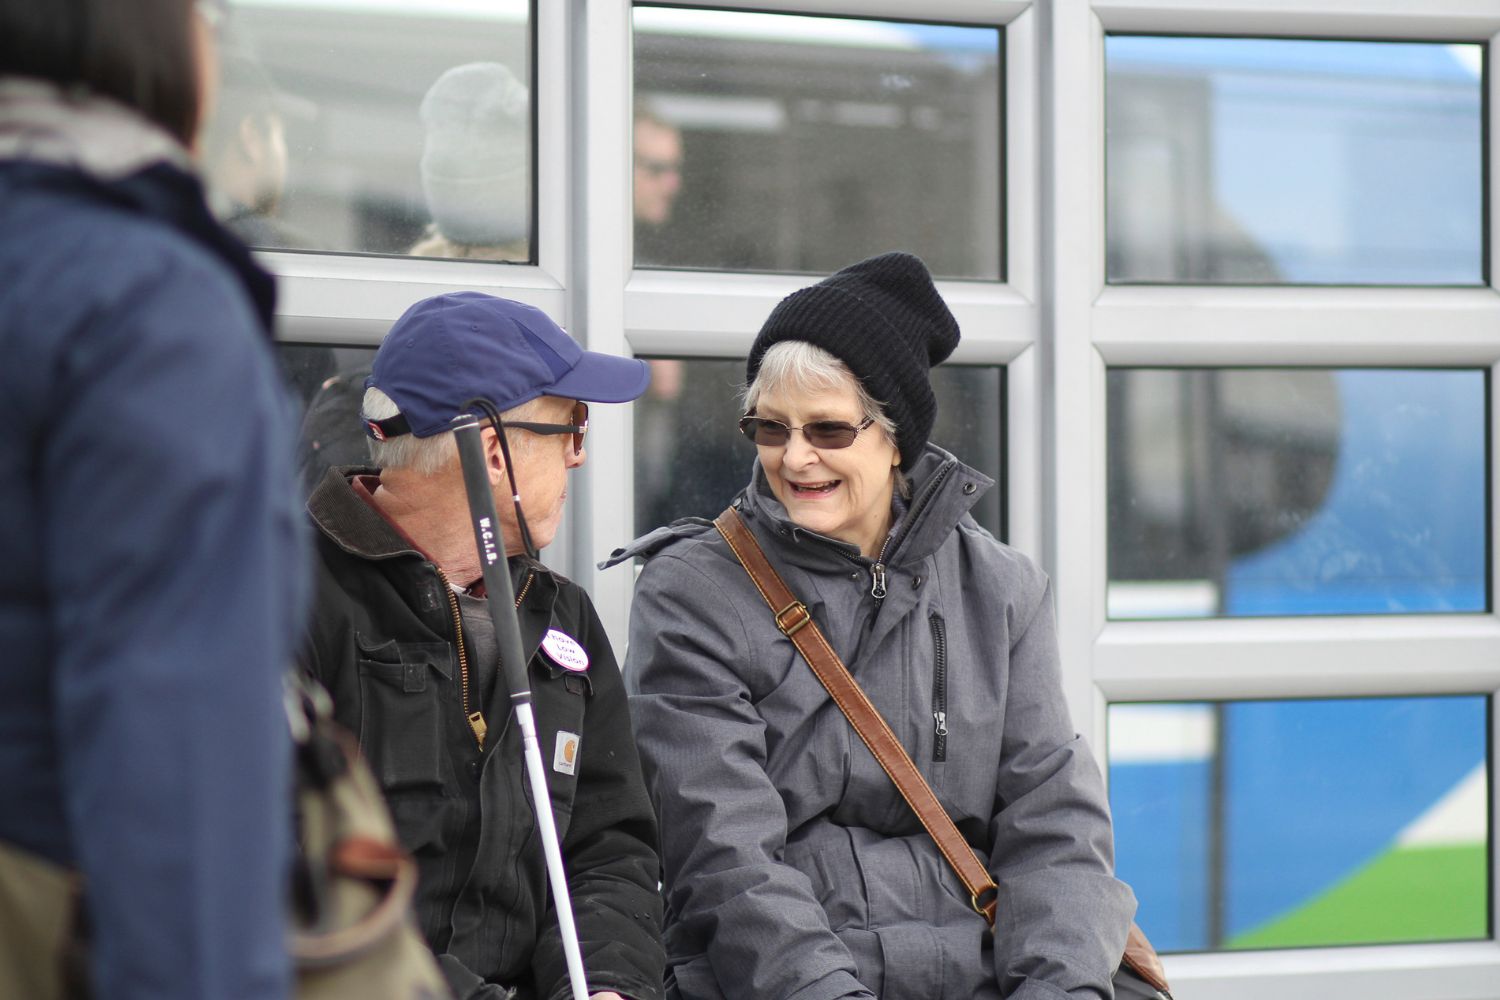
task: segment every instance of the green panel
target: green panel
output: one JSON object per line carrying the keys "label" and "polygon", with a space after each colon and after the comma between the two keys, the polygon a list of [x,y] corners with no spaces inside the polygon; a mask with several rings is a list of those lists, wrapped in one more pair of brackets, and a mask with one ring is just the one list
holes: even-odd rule
{"label": "green panel", "polygon": [[1264,925],[1230,940],[1227,947],[1241,949],[1471,939],[1488,937],[1486,894],[1486,852],[1484,844],[1396,849],[1386,853],[1307,904]]}

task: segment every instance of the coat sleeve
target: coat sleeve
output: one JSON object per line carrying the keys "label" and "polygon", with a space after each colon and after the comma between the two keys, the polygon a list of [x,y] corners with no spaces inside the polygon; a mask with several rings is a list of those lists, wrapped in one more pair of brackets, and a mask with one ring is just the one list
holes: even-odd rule
{"label": "coat sleeve", "polygon": [[[572,903],[591,992],[615,991],[634,1000],[660,1000],[664,960],[661,938],[662,908],[658,887],[661,869],[657,849],[657,822],[645,788],[632,734],[629,709],[619,668],[604,629],[587,597],[578,592],[584,610],[580,639],[589,653],[592,691],[585,718],[575,803],[563,846]],[[555,908],[550,906],[532,963],[540,997],[552,998],[571,996]]]}
{"label": "coat sleeve", "polygon": [[639,580],[632,607],[627,674],[633,690],[632,705],[647,781],[661,817],[667,900],[672,921],[667,937],[670,960],[683,997],[780,998],[811,1000],[870,995],[856,978],[856,966],[847,948],[833,932],[806,876],[780,861],[787,841],[784,803],[768,775],[765,726],[738,671],[752,647],[735,605],[714,580],[686,560],[665,553],[650,560]]}
{"label": "coat sleeve", "polygon": [[74,848],[85,877],[94,932],[94,973],[99,998],[284,997],[289,987],[283,894],[289,849],[289,744],[280,693],[282,672],[291,664],[306,589],[303,535],[293,499],[291,412],[247,304],[221,273],[183,251],[140,265],[141,280],[98,308],[67,344],[56,371],[55,412],[39,459],[51,624],[56,640],[56,720]]}
{"label": "coat sleeve", "polygon": [[1073,730],[1061,685],[1051,590],[1046,586],[1028,624],[1023,622],[1010,651],[1010,668],[997,789],[997,812],[991,823],[991,871],[999,887],[994,957],[1003,994],[1016,1000],[1052,1000],[1061,996],[1102,1000],[1112,997],[1111,976],[1119,961],[1136,901],[1128,887],[1114,878],[1111,823],[1101,773],[1085,741]]}

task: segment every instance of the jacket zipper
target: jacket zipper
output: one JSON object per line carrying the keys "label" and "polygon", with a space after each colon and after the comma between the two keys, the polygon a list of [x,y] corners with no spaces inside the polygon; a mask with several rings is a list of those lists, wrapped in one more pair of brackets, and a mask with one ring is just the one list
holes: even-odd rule
{"label": "jacket zipper", "polygon": [[[931,500],[951,472],[953,465],[949,464],[940,469],[914,503],[903,523],[907,526],[900,532],[903,536],[915,522],[924,508]],[[885,556],[897,538],[897,534],[894,530],[887,536],[871,569],[872,581],[871,594],[878,602],[887,596]]]}
{"label": "jacket zipper", "polygon": [[933,613],[929,618],[935,649],[935,663],[933,681],[932,702],[934,729],[933,762],[946,761],[948,732],[946,714],[946,643],[945,622],[939,614]]}
{"label": "jacket zipper", "polygon": [[886,568],[884,564],[885,554],[891,542],[892,535],[888,535],[875,562],[871,568],[872,582],[871,594],[878,602],[887,596],[886,579]]}
{"label": "jacket zipper", "polygon": [[[445,573],[438,567],[437,572],[447,595],[456,638],[461,679],[461,697],[462,711],[481,751],[487,734],[487,723],[481,710],[470,710],[470,673],[464,643],[461,613],[456,595]],[[514,603],[517,610],[528,592],[534,578],[534,573],[530,570]]]}

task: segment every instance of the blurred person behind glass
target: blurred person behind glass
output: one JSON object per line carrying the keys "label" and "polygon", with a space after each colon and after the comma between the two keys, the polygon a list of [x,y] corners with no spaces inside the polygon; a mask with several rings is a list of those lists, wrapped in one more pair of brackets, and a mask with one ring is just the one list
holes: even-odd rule
{"label": "blurred person behind glass", "polygon": [[[42,944],[61,946],[70,877],[80,874],[90,940],[87,971],[95,998],[274,1000],[291,988],[283,893],[289,856],[289,750],[280,687],[300,626],[306,562],[293,496],[290,408],[276,377],[269,335],[275,289],[241,244],[212,219],[189,160],[217,74],[217,6],[183,0],[0,0],[0,384],[9,432],[0,443],[0,644],[8,654],[0,688],[0,995],[37,997],[61,961]],[[57,906],[51,927],[38,901]]]}
{"label": "blurred person behind glass", "polygon": [[211,186],[210,196],[224,225],[251,247],[320,249],[319,241],[287,224],[282,217],[282,203],[288,180],[290,163],[286,137],[286,115],[312,116],[312,105],[280,92],[256,57],[240,45],[223,52],[221,81],[215,109],[204,130],[202,166]]}
{"label": "blurred person behind glass", "polygon": [[633,151],[633,214],[635,226],[635,260],[639,267],[674,262],[677,256],[671,253],[671,234],[667,225],[672,221],[674,207],[682,186],[683,144],[680,129],[664,119],[645,102],[637,102],[634,112]]}
{"label": "blurred person behind glass", "polygon": [[477,62],[451,67],[426,92],[419,108],[425,132],[421,168],[423,195],[432,220],[424,237],[408,251],[414,256],[480,259],[524,263],[531,259],[530,93],[507,66],[497,62]]}

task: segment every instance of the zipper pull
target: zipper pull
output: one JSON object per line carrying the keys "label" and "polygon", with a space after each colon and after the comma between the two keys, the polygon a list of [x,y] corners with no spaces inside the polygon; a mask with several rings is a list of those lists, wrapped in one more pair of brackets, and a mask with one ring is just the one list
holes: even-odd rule
{"label": "zipper pull", "polygon": [[945,738],[948,734],[946,723],[946,711],[938,711],[933,713],[935,722],[935,735]]}
{"label": "zipper pull", "polygon": [[482,712],[477,711],[470,713],[467,717],[468,723],[479,745],[482,750],[487,733],[487,724],[483,717]]}
{"label": "zipper pull", "polygon": [[886,571],[883,563],[876,562],[872,567],[872,585],[871,594],[877,600],[881,600],[887,595],[886,580]]}
{"label": "zipper pull", "polygon": [[946,762],[947,754],[946,743],[948,734],[945,711],[937,711],[933,713],[935,723],[933,757],[934,762]]}

